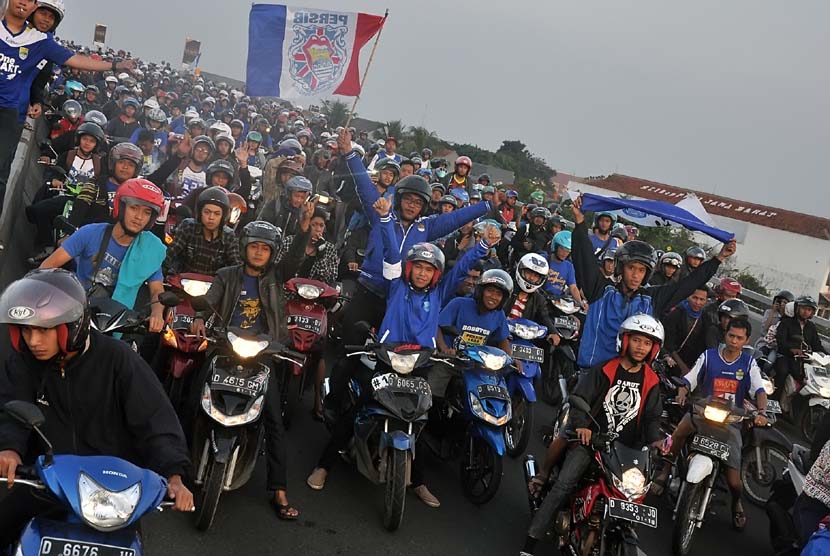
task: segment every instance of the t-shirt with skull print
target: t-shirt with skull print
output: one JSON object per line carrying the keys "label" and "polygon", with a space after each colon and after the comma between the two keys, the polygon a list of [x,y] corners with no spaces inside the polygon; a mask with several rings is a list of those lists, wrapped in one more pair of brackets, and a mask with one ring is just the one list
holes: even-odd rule
{"label": "t-shirt with skull print", "polygon": [[[630,373],[620,365],[617,369],[614,380],[607,391],[603,403],[603,411],[600,416],[604,416],[607,426],[604,430],[619,434],[618,440],[627,446],[636,447],[639,441],[637,426],[637,420],[642,402],[642,385],[644,377],[644,371],[642,365],[637,373]],[[602,419],[598,419],[602,425]]]}

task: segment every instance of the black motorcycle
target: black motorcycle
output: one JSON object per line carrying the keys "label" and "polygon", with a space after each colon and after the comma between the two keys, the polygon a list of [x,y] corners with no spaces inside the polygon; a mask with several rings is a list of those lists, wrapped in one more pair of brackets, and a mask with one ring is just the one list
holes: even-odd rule
{"label": "black motorcycle", "polygon": [[556,298],[550,298],[554,327],[553,332],[560,336],[561,340],[558,346],[551,346],[547,355],[546,360],[541,369],[540,384],[536,389],[542,400],[555,408],[558,413],[576,383],[578,376],[578,368],[576,363],[578,348],[578,339],[582,324],[578,316],[580,309],[568,295]]}

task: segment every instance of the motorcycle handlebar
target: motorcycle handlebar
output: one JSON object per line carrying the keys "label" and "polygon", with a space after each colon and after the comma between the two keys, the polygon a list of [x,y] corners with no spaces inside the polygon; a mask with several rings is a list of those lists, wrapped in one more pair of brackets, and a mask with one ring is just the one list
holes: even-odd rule
{"label": "motorcycle handlebar", "polygon": [[381,345],[380,343],[373,342],[367,344],[349,345],[345,345],[344,348],[347,351],[363,351],[375,349]]}

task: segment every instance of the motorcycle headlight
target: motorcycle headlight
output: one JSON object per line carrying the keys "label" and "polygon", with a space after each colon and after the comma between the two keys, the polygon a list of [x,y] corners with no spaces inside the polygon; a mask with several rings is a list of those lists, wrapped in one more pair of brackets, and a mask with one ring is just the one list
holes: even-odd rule
{"label": "motorcycle headlight", "polygon": [[637,498],[645,494],[646,488],[646,477],[637,467],[626,470],[623,474],[621,480],[614,476],[614,485],[619,490],[630,500]]}
{"label": "motorcycle headlight", "polygon": [[211,283],[209,282],[191,279],[181,279],[182,288],[188,295],[193,297],[205,295],[208,291],[210,289]]}
{"label": "motorcycle headlight", "polygon": [[243,414],[230,416],[226,415],[212,404],[211,391],[207,383],[204,387],[201,402],[202,408],[212,419],[225,426],[229,427],[245,425],[254,421],[260,417],[264,403],[264,395],[260,395],[252,405],[248,412]]}
{"label": "motorcycle headlight", "polygon": [[401,374],[408,374],[412,372],[419,358],[419,353],[411,354],[399,354],[391,352],[388,352],[390,363],[394,371]]}
{"label": "motorcycle headlight", "polygon": [[489,370],[494,371],[500,370],[505,367],[507,360],[507,355],[499,355],[482,352],[479,352],[479,355],[485,368]]}
{"label": "motorcycle headlight", "polygon": [[89,475],[81,472],[79,478],[78,487],[81,515],[85,522],[92,527],[100,531],[107,531],[119,528],[126,524],[134,512],[141,496],[141,486],[140,481],[122,491],[116,493],[106,489],[93,480]]}
{"label": "motorcycle headlight", "polygon": [[303,284],[298,286],[297,291],[298,295],[303,298],[307,300],[312,300],[317,299],[321,295],[322,291],[321,289],[313,285],[307,284]]}
{"label": "motorcycle headlight", "polygon": [[234,352],[242,358],[250,358],[257,355],[269,346],[270,342],[266,340],[256,341],[258,340],[249,340],[242,338],[231,332],[228,332],[228,339]]}
{"label": "motorcycle headlight", "polygon": [[523,339],[535,339],[541,336],[542,331],[541,327],[537,326],[530,326],[522,324],[516,324],[511,327],[511,332],[517,336]]}
{"label": "motorcycle headlight", "polygon": [[729,410],[721,408],[714,406],[707,405],[704,410],[704,418],[710,421],[720,423],[724,423],[729,415],[730,414]]}
{"label": "motorcycle headlight", "polygon": [[484,408],[478,397],[471,391],[469,394],[471,410],[475,415],[489,424],[500,427],[503,426],[511,420],[512,416],[512,406],[507,403],[507,412],[503,417],[498,418],[488,413]]}

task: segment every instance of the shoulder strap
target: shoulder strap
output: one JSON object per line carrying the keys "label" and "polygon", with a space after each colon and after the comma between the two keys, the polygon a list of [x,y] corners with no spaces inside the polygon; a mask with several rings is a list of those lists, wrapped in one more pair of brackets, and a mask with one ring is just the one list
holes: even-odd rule
{"label": "shoulder strap", "polygon": [[100,266],[101,261],[105,253],[112,235],[114,225],[107,225],[102,236],[102,240],[97,253],[92,260],[92,269],[90,276],[94,278]]}
{"label": "shoulder strap", "polygon": [[67,169],[70,170],[72,169],[77,152],[77,149],[72,149],[67,152],[66,163],[67,161]]}

